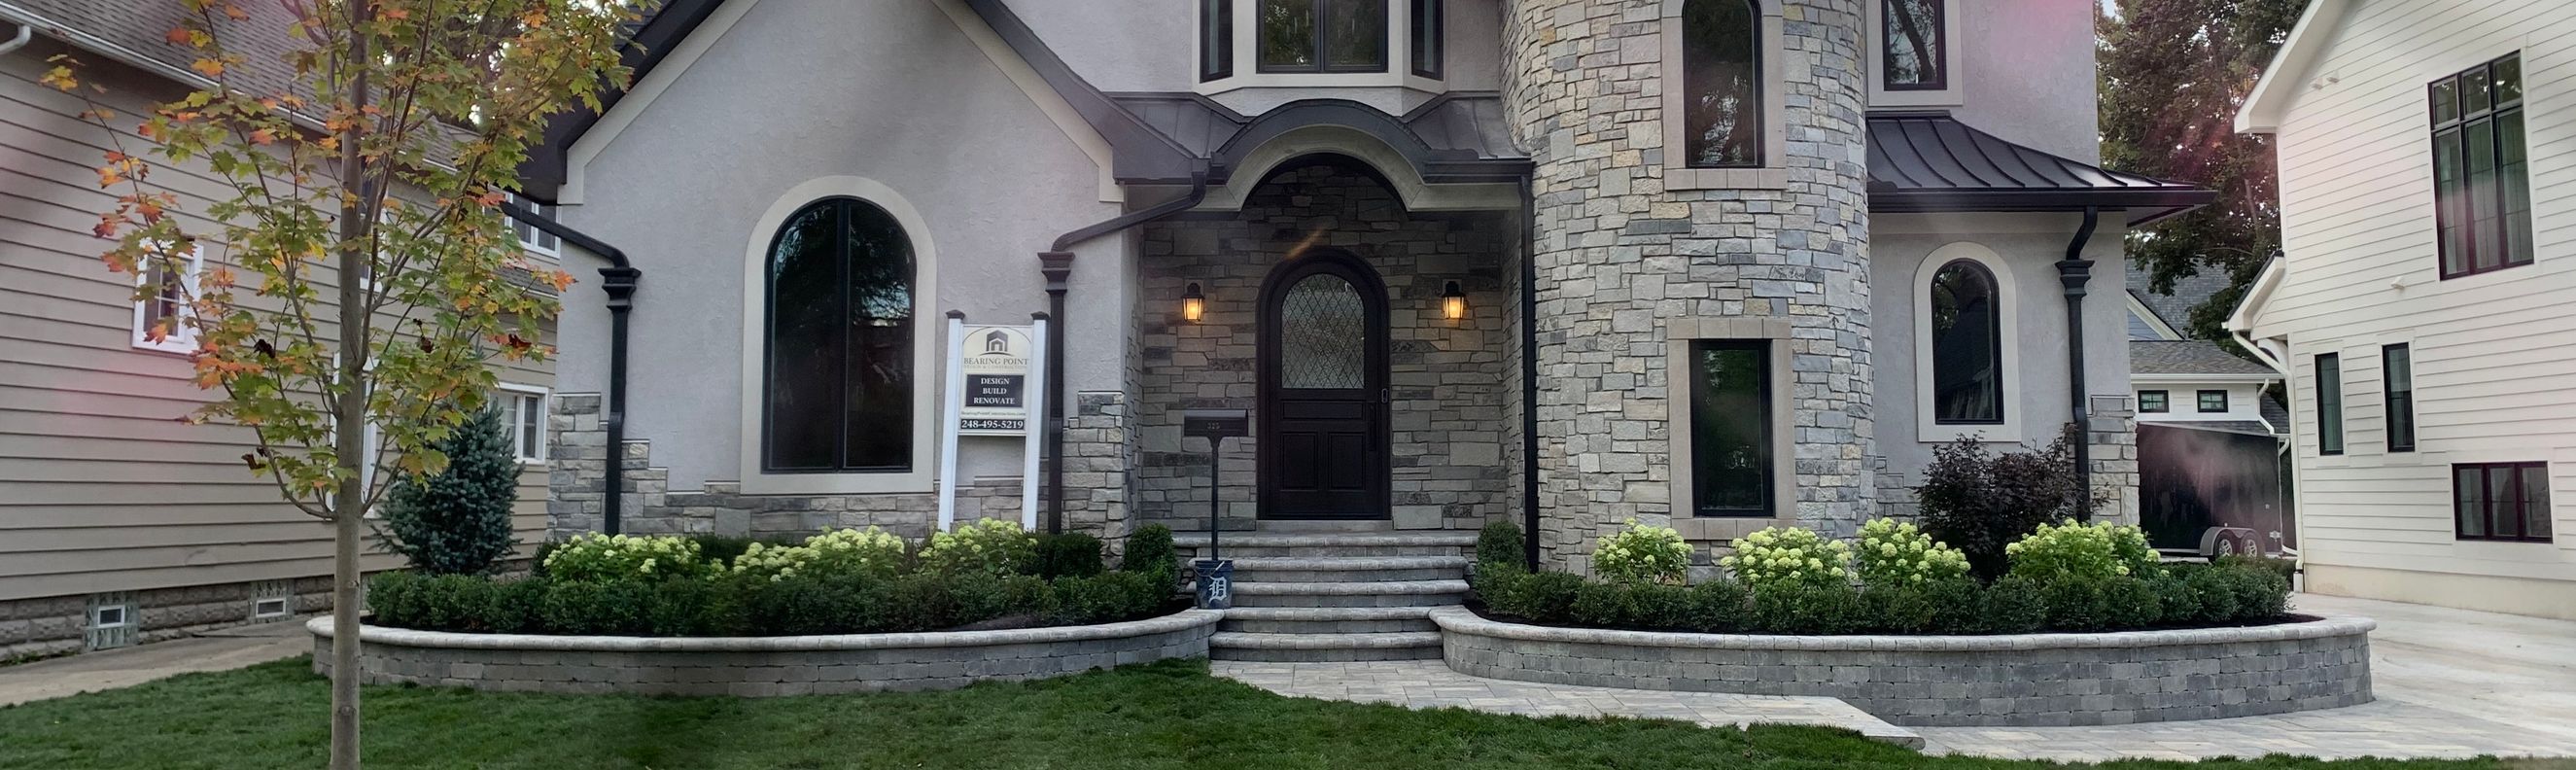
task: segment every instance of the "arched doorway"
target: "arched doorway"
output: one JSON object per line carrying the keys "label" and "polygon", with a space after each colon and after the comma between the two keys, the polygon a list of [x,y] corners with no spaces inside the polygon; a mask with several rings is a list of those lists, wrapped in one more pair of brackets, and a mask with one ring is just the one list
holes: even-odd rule
{"label": "arched doorway", "polygon": [[1273,269],[1263,284],[1260,313],[1258,432],[1259,516],[1265,519],[1381,519],[1388,518],[1390,465],[1387,288],[1372,268],[1350,252],[1324,248],[1301,251]]}

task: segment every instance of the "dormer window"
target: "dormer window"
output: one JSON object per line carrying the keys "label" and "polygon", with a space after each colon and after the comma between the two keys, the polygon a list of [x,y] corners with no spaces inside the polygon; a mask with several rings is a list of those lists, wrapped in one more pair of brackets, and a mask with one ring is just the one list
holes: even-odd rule
{"label": "dormer window", "polygon": [[1400,86],[1426,91],[1443,91],[1445,19],[1443,0],[1198,0],[1200,27],[1195,46],[1199,93],[1214,93],[1245,87],[1353,87]]}
{"label": "dormer window", "polygon": [[1889,91],[1934,91],[1946,89],[1948,80],[1945,0],[1883,0],[1881,40],[1882,46],[1882,89]]}

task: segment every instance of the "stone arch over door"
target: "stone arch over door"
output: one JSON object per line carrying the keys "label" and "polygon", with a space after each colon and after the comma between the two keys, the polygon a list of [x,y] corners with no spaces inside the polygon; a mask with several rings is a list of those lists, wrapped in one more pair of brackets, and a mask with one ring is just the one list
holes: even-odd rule
{"label": "stone arch over door", "polygon": [[1388,290],[1376,271],[1358,256],[1338,248],[1314,248],[1295,253],[1272,269],[1263,283],[1259,308],[1257,435],[1259,514],[1262,519],[1385,519],[1390,515],[1391,431],[1389,415]]}

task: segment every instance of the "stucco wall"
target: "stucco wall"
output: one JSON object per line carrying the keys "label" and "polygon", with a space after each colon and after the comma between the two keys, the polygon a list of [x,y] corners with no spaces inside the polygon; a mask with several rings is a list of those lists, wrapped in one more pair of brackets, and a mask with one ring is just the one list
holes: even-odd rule
{"label": "stucco wall", "polygon": [[2094,50],[2094,3],[2066,0],[1953,0],[1948,6],[1964,14],[1959,44],[1963,60],[1963,104],[1952,112],[1964,122],[1994,134],[2060,156],[2093,163],[2099,156]]}
{"label": "stucco wall", "polygon": [[[745,307],[746,261],[773,236],[754,223],[796,186],[825,176],[859,177],[882,184],[918,212],[926,227],[909,234],[926,260],[935,300],[915,309],[915,322],[938,329],[943,311],[962,310],[974,321],[1020,323],[1047,306],[1035,256],[1059,234],[1120,213],[1116,205],[1097,202],[1096,170],[1086,155],[934,3],[797,3],[759,2],[605,145],[587,166],[586,199],[563,210],[563,221],[624,249],[645,273],[633,313],[628,438],[653,441],[652,463],[668,468],[672,491],[698,490],[706,481],[742,481],[741,405],[745,323],[759,323],[760,307]],[[1071,291],[1068,380],[1074,391],[1120,389],[1129,302],[1125,261],[1133,243],[1119,235],[1080,246]],[[590,269],[602,262],[574,257],[577,284],[566,303],[562,392],[601,392],[605,387],[608,319]],[[962,471],[968,477],[1014,474],[1018,442],[984,438],[963,445]],[[938,388],[938,366],[915,373],[917,388]],[[916,467],[935,465],[934,446],[915,446]]]}

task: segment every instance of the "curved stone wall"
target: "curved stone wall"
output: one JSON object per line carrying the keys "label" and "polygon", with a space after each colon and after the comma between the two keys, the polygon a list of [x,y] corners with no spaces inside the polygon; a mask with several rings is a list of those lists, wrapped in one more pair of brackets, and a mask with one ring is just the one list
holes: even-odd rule
{"label": "curved stone wall", "polygon": [[[470,634],[361,626],[363,680],[370,683],[406,683],[510,691],[759,697],[857,692],[950,689],[980,681],[1040,679],[1113,666],[1175,658],[1204,657],[1221,612],[1192,609],[1163,617],[1112,624],[986,631],[762,637],[679,638]],[[333,626],[326,616],[307,623],[315,638],[314,669],[327,675]]]}
{"label": "curved stone wall", "polygon": [[[1797,523],[1839,535],[1875,514],[1874,441],[1863,119],[1862,0],[1760,0],[1780,41],[1763,69],[1780,75],[1764,98],[1771,134],[1760,169],[1691,169],[1677,161],[1686,144],[1665,116],[1666,94],[1679,90],[1678,45],[1663,36],[1683,0],[1521,0],[1506,19],[1505,89],[1516,139],[1532,156],[1540,458],[1543,525],[1536,531],[1551,563],[1580,570],[1595,538],[1630,517],[1671,522],[1697,543],[1717,542],[1769,523]],[[1673,429],[1689,379],[1667,372],[1670,343],[1691,338],[1778,339],[1772,364],[1793,385],[1773,393],[1775,408],[1790,410],[1776,435],[1795,441],[1794,451],[1774,453],[1784,474],[1773,518],[1735,520],[1693,519],[1665,469],[1687,473]]]}
{"label": "curved stone wall", "polygon": [[1487,620],[1460,606],[1433,611],[1432,618],[1443,630],[1444,658],[1449,668],[1470,675],[1513,680],[1621,688],[1836,697],[1893,724],[1912,726],[2058,726],[2224,718],[2356,705],[2372,701],[2367,634],[2376,624],[2366,618],[2337,618],[2260,627],[2074,634],[1979,636],[1796,636],[1669,633],[1544,627]]}

